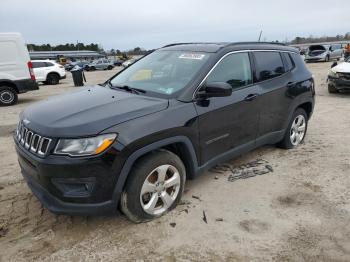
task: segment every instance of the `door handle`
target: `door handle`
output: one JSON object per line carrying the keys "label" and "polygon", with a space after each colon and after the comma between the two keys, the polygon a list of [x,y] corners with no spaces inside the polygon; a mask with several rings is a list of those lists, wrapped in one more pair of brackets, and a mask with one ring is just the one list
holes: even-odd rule
{"label": "door handle", "polygon": [[260,95],[257,94],[250,94],[244,98],[244,101],[253,101],[255,99]]}

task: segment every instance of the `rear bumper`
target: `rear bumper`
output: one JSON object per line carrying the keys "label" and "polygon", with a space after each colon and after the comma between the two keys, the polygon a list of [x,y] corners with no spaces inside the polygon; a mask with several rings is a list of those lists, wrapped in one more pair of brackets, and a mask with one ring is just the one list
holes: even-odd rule
{"label": "rear bumper", "polygon": [[24,93],[28,91],[37,90],[39,89],[39,87],[36,81],[31,79],[25,79],[23,80],[19,80],[13,81],[15,84],[17,88],[19,93]]}

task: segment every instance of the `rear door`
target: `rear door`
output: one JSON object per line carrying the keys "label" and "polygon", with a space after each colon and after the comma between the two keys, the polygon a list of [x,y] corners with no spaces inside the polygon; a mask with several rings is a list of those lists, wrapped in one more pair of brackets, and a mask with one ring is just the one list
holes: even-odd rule
{"label": "rear door", "polygon": [[197,101],[195,105],[199,118],[199,127],[201,154],[201,160],[202,164],[234,148],[245,145],[253,147],[255,143],[255,139],[257,132],[258,118],[259,114],[258,105],[258,87],[253,84],[250,56],[248,52],[230,54],[223,58],[211,72],[206,79],[206,83],[215,82],[225,82],[231,85],[233,90],[232,95],[228,97],[213,97],[206,100]]}
{"label": "rear door", "polygon": [[[259,88],[261,95],[260,100],[261,104],[259,126],[259,133],[258,135],[261,139],[270,135],[272,136],[283,129],[283,125],[288,116],[289,111],[294,97],[288,95],[288,90],[293,84],[290,77],[291,72],[294,68],[294,64],[288,53],[273,51],[253,51],[255,67],[255,81]],[[286,70],[284,63],[284,59],[288,64],[288,68]]]}

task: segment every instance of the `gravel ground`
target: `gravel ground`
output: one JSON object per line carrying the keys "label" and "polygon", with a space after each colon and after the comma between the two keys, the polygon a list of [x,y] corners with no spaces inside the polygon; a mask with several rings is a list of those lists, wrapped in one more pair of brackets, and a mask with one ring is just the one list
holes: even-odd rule
{"label": "gravel ground", "polygon": [[[17,122],[19,112],[32,103],[74,89],[70,76],[57,86],[41,86],[41,90],[22,95],[18,105],[0,109],[0,261],[89,261],[93,260],[114,261],[136,260],[173,261],[340,261],[350,261],[350,124],[350,94],[329,95],[327,91],[326,76],[331,63],[308,64],[316,79],[317,103],[304,144],[294,150],[287,151],[270,146],[263,147],[234,160],[218,166],[186,184],[185,194],[181,205],[164,217],[145,224],[133,224],[124,217],[77,217],[52,215],[36,200],[21,177],[11,136]],[[119,69],[109,71],[87,72],[88,83],[100,83]]]}

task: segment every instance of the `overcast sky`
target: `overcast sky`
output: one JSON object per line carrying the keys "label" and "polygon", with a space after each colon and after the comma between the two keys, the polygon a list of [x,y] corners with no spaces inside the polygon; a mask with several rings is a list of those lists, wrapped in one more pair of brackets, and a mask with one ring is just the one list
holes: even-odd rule
{"label": "overcast sky", "polygon": [[205,41],[253,41],[257,40],[260,30],[264,30],[262,39],[267,41],[293,39],[297,36],[317,36],[343,34],[350,30],[350,0],[340,0],[335,1],[327,0],[239,0],[131,0],[125,1],[111,0],[0,0],[0,32],[7,32],[14,31],[22,33],[27,43],[33,43],[40,44],[45,43],[56,44],[69,42],[98,43],[102,45],[104,49],[117,49],[126,50],[138,46],[149,49],[159,47],[168,43],[178,42]]}

